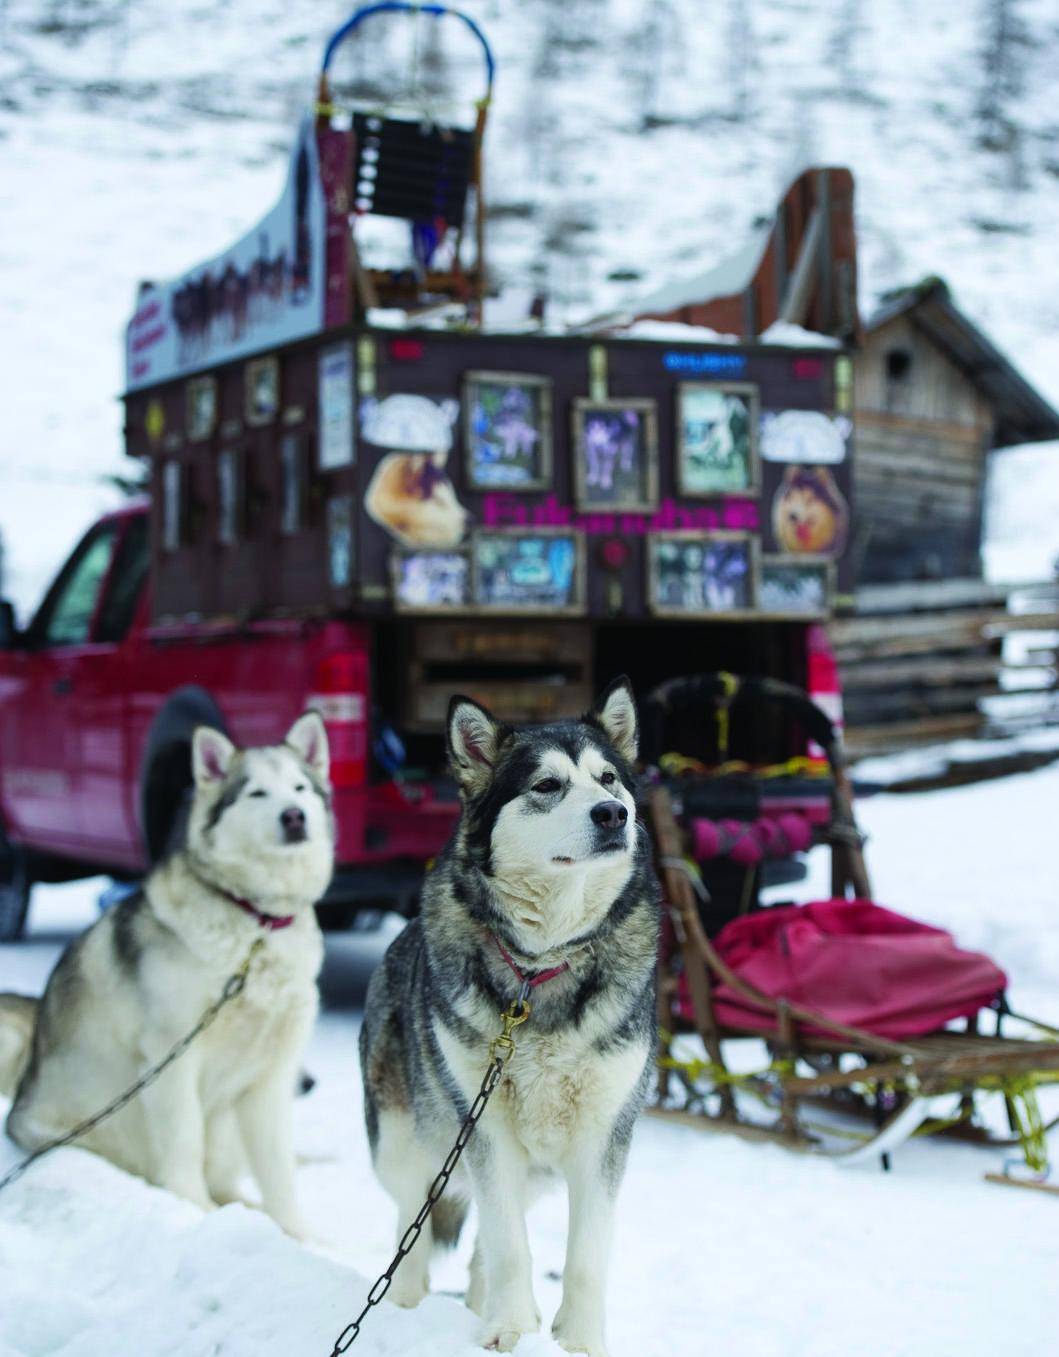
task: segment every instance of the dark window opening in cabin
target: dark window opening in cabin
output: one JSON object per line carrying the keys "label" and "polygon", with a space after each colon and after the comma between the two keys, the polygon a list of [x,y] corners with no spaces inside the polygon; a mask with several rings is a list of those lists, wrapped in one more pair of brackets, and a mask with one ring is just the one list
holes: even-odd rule
{"label": "dark window opening in cabin", "polygon": [[306,521],[306,460],[302,435],[289,433],[283,436],[280,445],[281,479],[281,505],[280,526],[282,535],[292,535],[301,530]]}
{"label": "dark window opening in cabin", "polygon": [[902,348],[892,348],[885,353],[886,373],[888,382],[900,382],[908,377],[912,364],[912,355],[909,350]]}
{"label": "dark window opening in cabin", "polygon": [[185,534],[184,527],[184,478],[182,466],[177,461],[169,460],[164,463],[162,473],[163,502],[162,519],[162,547],[165,552],[176,552],[183,544]]}
{"label": "dark window opening in cabin", "polygon": [[222,546],[233,546],[242,534],[243,524],[243,479],[240,453],[234,449],[225,449],[219,454],[217,462],[217,539]]}

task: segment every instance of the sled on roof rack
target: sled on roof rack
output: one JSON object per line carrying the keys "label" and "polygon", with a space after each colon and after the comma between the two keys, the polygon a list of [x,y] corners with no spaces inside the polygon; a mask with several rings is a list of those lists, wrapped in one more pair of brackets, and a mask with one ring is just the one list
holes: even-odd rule
{"label": "sled on roof rack", "polygon": [[[1047,1172],[1047,1130],[1035,1096],[1040,1086],[1059,1083],[1059,1031],[1010,1012],[1004,996],[1006,977],[987,957],[958,948],[948,934],[874,905],[838,731],[803,691],[789,684],[721,673],[672,680],[654,689],[644,704],[643,760],[652,772],[645,805],[667,905],[659,964],[658,1016],[661,1033],[655,1112],[855,1162],[888,1153],[914,1135],[937,1131],[986,1145],[1018,1146],[1035,1175]],[[730,723],[758,721],[770,709],[784,709],[825,756],[826,774],[787,763],[753,768],[726,760]],[[831,852],[831,899],[806,905],[766,907],[759,898],[762,866],[769,857],[824,844]],[[734,1042],[764,1039],[771,1057],[767,1068],[751,1073],[730,1059]],[[980,1103],[988,1095],[1003,1098],[1011,1136],[996,1135],[980,1122]],[[1037,1029],[1044,1041],[1002,1031],[1008,1020]],[[688,1050],[687,1035],[699,1037],[702,1049]]]}
{"label": "sled on roof rack", "polygon": [[[482,200],[482,155],[484,134],[495,74],[495,60],[483,31],[471,17],[446,5],[390,2],[362,6],[328,40],[319,77],[317,112],[319,131],[347,138],[351,203],[349,246],[359,315],[373,307],[400,307],[411,312],[447,299],[467,305],[470,319],[480,319],[484,287],[484,212]],[[334,58],[348,40],[362,35],[366,20],[401,14],[414,30],[409,88],[383,102],[354,97],[346,107],[333,91]],[[447,18],[460,22],[478,43],[484,65],[483,90],[473,102],[470,127],[440,121],[420,80],[421,27]],[[409,223],[411,262],[390,268],[365,268],[360,261],[357,240],[357,221],[369,216],[389,217]],[[474,224],[471,260],[464,262],[468,198],[474,192]]]}

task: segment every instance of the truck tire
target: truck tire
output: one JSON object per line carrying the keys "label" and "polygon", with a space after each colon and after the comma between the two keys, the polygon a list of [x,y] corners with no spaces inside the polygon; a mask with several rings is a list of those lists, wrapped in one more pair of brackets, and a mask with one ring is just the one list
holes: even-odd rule
{"label": "truck tire", "polygon": [[0,942],[15,942],[23,935],[27,917],[32,883],[26,851],[10,842],[0,825]]}
{"label": "truck tire", "polygon": [[149,863],[154,866],[182,842],[193,782],[191,767],[191,739],[196,726],[207,725],[227,734],[226,724],[216,702],[203,688],[191,687],[176,691],[167,701],[156,717],[146,744],[140,780],[140,822]]}

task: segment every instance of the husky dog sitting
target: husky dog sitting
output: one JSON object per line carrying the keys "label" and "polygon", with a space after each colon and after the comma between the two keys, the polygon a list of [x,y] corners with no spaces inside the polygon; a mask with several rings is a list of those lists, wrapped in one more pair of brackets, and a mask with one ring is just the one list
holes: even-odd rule
{"label": "husky dog sitting", "polygon": [[77,1143],[205,1208],[238,1198],[237,1182],[248,1163],[260,1189],[263,1207],[291,1234],[301,1234],[293,1185],[292,1106],[300,1062],[319,1004],[315,980],[322,958],[322,939],[313,907],[329,883],[334,859],[326,731],[317,713],[307,713],[292,726],[282,746],[238,751],[221,732],[200,726],[192,738],[194,788],[185,844],[148,876],[142,889],[119,903],[67,949],[57,965],[38,1004],[18,996],[0,996],[0,1092],[16,1090],[6,1129],[28,1151],[64,1134],[130,1086],[192,1028],[260,940],[245,988],[157,1081]]}
{"label": "husky dog sitting", "polygon": [[634,1121],[646,1094],[654,1039],[658,892],[644,836],[637,832],[632,764],[637,752],[637,718],[629,682],[620,678],[582,720],[511,729],[468,698],[453,698],[448,715],[448,753],[464,805],[456,833],[425,882],[421,913],[392,944],[369,986],[361,1042],[366,1119],[377,1174],[398,1205],[398,1239],[413,1220],[481,1084],[501,1015],[529,981],[531,1017],[515,1031],[516,1050],[419,1245],[403,1262],[389,1293],[400,1304],[415,1305],[427,1292],[429,1242],[453,1243],[473,1195],[480,1215],[467,1301],[483,1317],[483,1345],[506,1352],[539,1327],[525,1219],[532,1188],[545,1174],[557,1173],[567,1180],[570,1214],[563,1297],[552,1331],[565,1350],[603,1357],[605,1281],[614,1208]]}

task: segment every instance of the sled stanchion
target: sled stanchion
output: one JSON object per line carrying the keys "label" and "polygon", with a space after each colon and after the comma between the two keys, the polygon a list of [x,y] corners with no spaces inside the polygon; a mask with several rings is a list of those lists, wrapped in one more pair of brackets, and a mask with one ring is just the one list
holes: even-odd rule
{"label": "sled stanchion", "polygon": [[[656,785],[649,792],[648,801],[662,875],[675,933],[685,957],[685,968],[695,1018],[708,1053],[716,1066],[724,1065],[713,1009],[710,977],[706,968],[699,964],[695,945],[701,926],[689,874],[690,866],[683,857],[683,847],[668,792],[664,786]],[[734,1093],[725,1085],[718,1090],[723,1115],[734,1119],[736,1115]],[[663,995],[663,975],[660,960],[659,993]]]}

